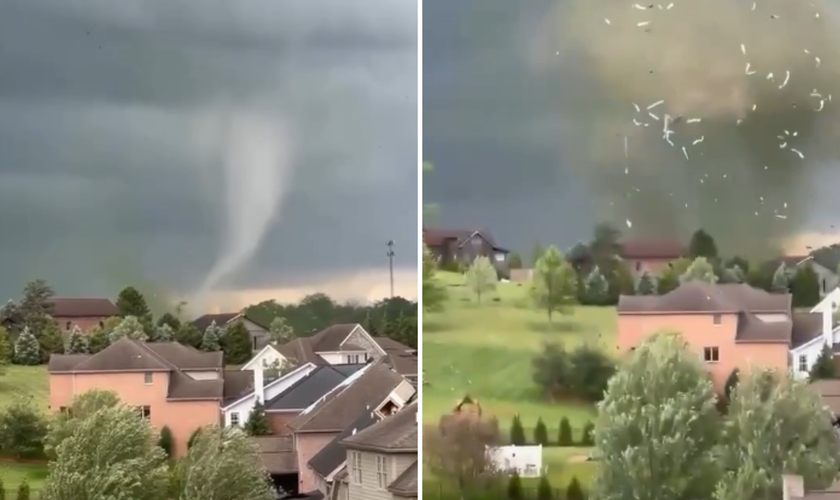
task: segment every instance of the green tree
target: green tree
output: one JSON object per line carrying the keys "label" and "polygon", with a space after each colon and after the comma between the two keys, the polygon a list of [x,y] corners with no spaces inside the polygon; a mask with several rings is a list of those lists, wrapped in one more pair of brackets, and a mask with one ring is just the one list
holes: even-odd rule
{"label": "green tree", "polygon": [[92,354],[100,352],[110,345],[110,341],[109,336],[105,329],[98,326],[91,329],[87,334],[88,351]]}
{"label": "green tree", "polygon": [[793,307],[812,307],[818,304],[821,300],[820,293],[820,278],[810,265],[805,264],[799,267],[790,282],[789,286],[792,297]]}
{"label": "green tree", "polygon": [[27,325],[19,335],[14,346],[14,359],[16,364],[33,366],[40,364],[40,348],[37,340]]}
{"label": "green tree", "polygon": [[574,442],[571,425],[567,417],[561,417],[558,434],[558,446],[573,446]]}
{"label": "green tree", "polygon": [[680,282],[683,283],[694,281],[703,282],[713,284],[717,283],[719,277],[715,274],[713,264],[708,261],[705,257],[696,257],[680,277]]}
{"label": "green tree", "polygon": [[609,288],[609,284],[607,280],[601,272],[600,268],[596,265],[584,280],[584,299],[586,304],[591,305],[606,305],[610,299]]}
{"label": "green tree", "polygon": [[594,445],[594,439],[595,425],[591,422],[587,422],[584,426],[582,432],[581,442],[581,446],[590,447]]}
{"label": "green tree", "polygon": [[148,340],[148,338],[145,327],[137,317],[133,316],[125,316],[116,328],[114,328],[109,335],[109,342],[113,343],[124,337],[133,340],[144,342]]}
{"label": "green tree", "polygon": [[39,351],[41,359],[41,363],[47,363],[51,354],[62,354],[65,352],[64,347],[64,339],[56,324],[52,321],[47,321],[43,326],[40,336],[38,336],[39,347]]}
{"label": "green tree", "polygon": [[179,329],[175,332],[175,340],[179,343],[197,348],[200,347],[203,337],[202,333],[191,323],[183,323]]}
{"label": "green tree", "polygon": [[260,454],[255,442],[237,428],[227,428],[209,427],[200,433],[185,457],[176,464],[173,473],[173,488],[179,500],[205,500],[209,498],[218,498],[260,500],[271,500],[275,499],[273,487],[262,464]]}
{"label": "green tree", "polygon": [[150,309],[143,294],[133,287],[129,286],[120,291],[115,304],[120,317],[126,318],[132,316],[141,321],[141,323],[145,321],[151,321],[152,314]]}
{"label": "green tree", "polygon": [[50,420],[48,427],[48,431],[44,440],[44,451],[51,460],[56,460],[58,446],[68,437],[75,433],[80,422],[101,409],[114,407],[120,405],[121,401],[115,392],[100,390],[89,390],[75,397],[68,408],[64,411],[55,414]]}
{"label": "green tree", "polygon": [[636,290],[637,295],[656,295],[657,291],[655,278],[646,270],[642,272],[637,285]]}
{"label": "green tree", "polygon": [[[606,500],[711,498],[716,472],[715,448],[719,429],[720,417],[714,405],[715,395],[703,364],[696,354],[686,349],[684,340],[678,335],[656,334],[641,344],[610,381],[605,398],[599,406],[595,435],[601,461],[594,484],[596,491],[593,497]],[[649,471],[643,475],[636,473],[641,470]],[[660,432],[651,429],[668,429]]]}
{"label": "green tree", "polygon": [[78,325],[74,325],[69,335],[66,353],[69,354],[85,354],[89,352],[88,342],[86,337],[82,332]]}
{"label": "green tree", "polygon": [[587,401],[596,402],[602,399],[609,380],[614,374],[616,369],[614,360],[604,352],[600,346],[594,344],[586,343],[569,352],[569,369],[565,376],[565,383],[568,388],[568,392]]}
{"label": "green tree", "polygon": [[31,397],[25,396],[17,396],[11,405],[0,413],[0,445],[5,452],[17,458],[23,458],[27,459],[42,458],[44,453],[44,441],[47,430],[47,424],[41,412],[34,403]]}
{"label": "green tree", "polygon": [[294,330],[285,318],[281,316],[277,316],[271,321],[269,329],[269,336],[272,343],[277,344],[284,344],[294,339]]}
{"label": "green tree", "polygon": [[27,283],[24,288],[23,295],[20,305],[20,312],[24,323],[37,338],[44,329],[47,324],[52,323],[50,316],[52,309],[50,301],[54,295],[53,289],[49,286],[45,280],[37,279]]}
{"label": "green tree", "polygon": [[536,426],[534,430],[534,442],[541,445],[545,446],[549,445],[548,431],[546,425],[541,417],[539,417]]}
{"label": "green tree", "polygon": [[271,427],[265,412],[265,408],[262,402],[257,401],[252,409],[244,426],[244,429],[249,435],[254,436],[271,435]]}
{"label": "green tree", "polygon": [[774,274],[773,270],[764,265],[757,265],[749,267],[746,278],[746,283],[753,287],[767,291],[771,291]]}
{"label": "green tree", "polygon": [[724,388],[725,396],[727,400],[731,400],[733,392],[738,385],[740,376],[740,371],[736,366],[730,373],[728,377],[725,382]]}
{"label": "green tree", "polygon": [[511,500],[521,500],[524,498],[522,482],[520,476],[515,470],[510,476],[508,483],[507,494],[507,498]]}
{"label": "green tree", "polygon": [[115,406],[103,408],[77,421],[74,432],[65,438],[56,451],[56,459],[50,464],[50,473],[43,487],[42,496],[43,500],[64,500],[69,498],[88,499],[107,498],[141,500],[159,500],[168,496],[169,476],[165,453],[157,444],[157,437],[146,420],[138,417],[136,409],[121,404]]}
{"label": "green tree", "polygon": [[158,446],[163,449],[167,457],[171,459],[173,451],[173,436],[171,430],[168,426],[164,425],[161,429],[158,441]]}
{"label": "green tree", "polygon": [[568,485],[566,491],[566,500],[585,500],[585,494],[583,490],[581,485],[576,476],[573,476]]}
{"label": "green tree", "polygon": [[574,270],[556,247],[550,246],[538,260],[535,267],[531,290],[531,295],[537,307],[547,311],[549,322],[552,322],[553,312],[563,312],[569,309],[576,300],[577,284],[577,277]]}
{"label": "green tree", "polygon": [[702,229],[699,229],[693,233],[689,245],[689,254],[692,259],[702,257],[710,261],[716,259],[718,256],[718,250],[715,242],[711,235]]}
{"label": "green tree", "polygon": [[172,331],[177,331],[181,326],[181,322],[179,318],[170,312],[166,312],[157,319],[156,326],[160,327],[167,324]]}
{"label": "green tree", "polygon": [[782,262],[773,274],[771,286],[771,290],[776,293],[788,293],[790,283],[788,270],[785,262]]}
{"label": "green tree", "polygon": [[746,275],[742,268],[737,265],[733,265],[733,266],[724,270],[725,277],[725,281],[729,283],[745,283],[747,279]]}
{"label": "green tree", "polygon": [[616,305],[621,295],[635,295],[635,280],[633,276],[626,265],[624,265],[619,261],[612,261],[609,268],[602,265],[599,266],[603,273],[607,279],[609,286],[609,301],[608,305]]}
{"label": "green tree", "polygon": [[29,485],[28,480],[24,477],[19,486],[17,492],[16,500],[30,500],[30,496],[31,494]]}
{"label": "green tree", "polygon": [[194,430],[190,436],[187,443],[188,450],[192,449],[197,441],[199,437],[202,433],[204,428],[200,427]]}
{"label": "green tree", "polygon": [[508,265],[509,269],[520,269],[523,267],[522,256],[517,252],[510,252],[508,255]]}
{"label": "green tree", "polygon": [[239,320],[227,328],[225,333],[222,337],[221,342],[222,349],[224,352],[225,362],[229,364],[244,364],[253,356],[251,336],[245,326]]}
{"label": "green tree", "polygon": [[465,274],[466,285],[476,297],[478,303],[480,304],[482,296],[495,290],[498,280],[497,272],[493,265],[487,257],[478,256],[468,268]]}
{"label": "green tree", "polygon": [[156,329],[155,341],[160,342],[172,342],[175,338],[175,332],[172,328],[168,323],[163,323],[158,325]]}
{"label": "green tree", "polygon": [[510,431],[510,443],[517,446],[522,446],[526,444],[526,437],[524,428],[522,424],[521,419],[519,415],[515,415],[512,421]]}
{"label": "green tree", "polygon": [[810,380],[830,379],[837,378],[837,367],[834,360],[834,354],[831,347],[826,343],[823,347],[819,356],[812,367],[809,376]]}
{"label": "green tree", "polygon": [[7,366],[13,360],[13,347],[8,330],[4,327],[0,325],[0,375],[4,374]]}
{"label": "green tree", "polygon": [[542,475],[539,482],[537,492],[537,500],[554,500],[554,493],[552,487],[548,478],[546,475]]}
{"label": "green tree", "polygon": [[424,243],[423,250],[422,275],[422,306],[425,311],[438,311],[442,308],[447,296],[446,290],[443,285],[438,282],[436,275],[438,264],[434,256]]}
{"label": "green tree", "polygon": [[598,223],[593,230],[593,236],[589,246],[592,255],[596,263],[602,264],[606,262],[613,261],[621,254],[622,247],[621,242],[621,232],[614,226],[607,223]]}
{"label": "green tree", "polygon": [[220,340],[220,330],[215,321],[215,319],[205,330],[201,341],[200,348],[202,351],[209,352],[219,351],[221,349]]}

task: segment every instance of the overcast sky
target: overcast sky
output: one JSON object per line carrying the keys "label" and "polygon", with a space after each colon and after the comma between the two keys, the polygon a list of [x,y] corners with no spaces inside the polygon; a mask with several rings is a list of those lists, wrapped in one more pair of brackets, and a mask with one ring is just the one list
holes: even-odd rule
{"label": "overcast sky", "polygon": [[26,280],[38,277],[48,280],[62,296],[109,294],[132,282],[181,295],[198,289],[221,258],[227,263],[212,288],[243,290],[322,286],[342,288],[346,297],[366,298],[387,279],[386,241],[396,239],[397,287],[416,291],[417,119],[416,2],[380,0],[180,0],[30,0],[0,4],[0,297],[14,296]]}

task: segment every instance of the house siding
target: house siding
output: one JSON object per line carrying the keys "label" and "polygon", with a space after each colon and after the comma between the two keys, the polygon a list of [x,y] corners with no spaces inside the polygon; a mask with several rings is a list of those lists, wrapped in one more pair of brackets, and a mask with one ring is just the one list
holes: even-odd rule
{"label": "house siding", "polygon": [[340,433],[296,433],[294,438],[297,453],[299,476],[299,492],[303,493],[313,491],[318,488],[317,475],[308,465],[309,461]]}
{"label": "house siding", "polygon": [[[464,244],[459,247],[458,240],[454,238],[448,238],[442,244],[429,247],[430,252],[437,258],[442,265],[445,265],[457,262],[466,265],[470,265],[477,257],[482,256],[487,257],[494,266],[501,277],[508,277],[510,272],[508,265],[508,256],[503,252],[497,252],[489,242],[479,235],[475,234],[468,240]],[[497,253],[504,257],[500,261],[495,258]],[[472,241],[479,240],[474,244]]]}
{"label": "house siding", "polygon": [[[88,331],[93,328],[99,326],[100,322],[104,322],[108,317],[95,316],[85,317],[68,317],[58,316],[53,318],[54,322],[61,332],[69,332],[74,326],[78,326],[83,331]],[[70,326],[68,329],[68,322]]]}
{"label": "house siding", "polygon": [[835,289],[840,283],[840,277],[838,277],[835,270],[831,270],[814,261],[812,260],[808,261],[815,272],[818,275],[820,287],[820,295],[823,297]]}
{"label": "house siding", "polygon": [[679,332],[688,344],[703,359],[704,347],[718,347],[719,358],[717,362],[705,363],[718,392],[722,392],[727,378],[735,368],[742,370],[748,369],[751,364],[787,371],[789,367],[789,346],[785,343],[736,343],[737,314],[722,314],[721,325],[714,325],[713,314],[673,315],[621,315],[618,319],[618,348],[620,352],[628,352],[633,348],[637,347],[650,335],[659,332]]}
{"label": "house siding", "polygon": [[664,267],[665,267],[675,259],[650,258],[642,258],[640,259],[625,259],[625,265],[632,276],[636,278],[640,277],[642,273],[646,272],[657,277]]}
{"label": "house siding", "polygon": [[[417,454],[382,454],[360,451],[361,455],[362,475],[362,483],[358,484],[352,469],[352,461],[350,455],[355,450],[348,450],[348,457],[347,461],[349,477],[349,500],[392,500],[396,497],[387,490],[387,486],[394,482],[398,476],[404,472],[408,467],[418,459]],[[387,465],[388,471],[387,483],[383,489],[379,487],[377,480],[376,456],[386,457],[388,461]]]}
{"label": "house siding", "polygon": [[150,423],[158,431],[164,426],[170,427],[173,438],[173,454],[178,457],[186,453],[188,440],[195,429],[207,425],[219,423],[219,403],[215,401],[195,401],[171,402],[166,400],[169,374],[165,372],[153,372],[151,384],[144,384],[144,373],[135,373],[51,374],[49,378],[50,398],[49,396],[50,411],[57,412],[62,407],[70,406],[75,396],[82,394],[90,390],[103,390],[115,392],[124,403],[133,406],[150,406]]}
{"label": "house siding", "polygon": [[275,412],[267,411],[266,414],[268,420],[273,434],[278,435],[288,435],[292,433],[291,429],[288,426],[289,421],[290,422],[300,414],[300,410],[295,410],[293,411]]}
{"label": "house siding", "polygon": [[271,366],[276,362],[280,362],[281,365],[288,360],[283,355],[273,348],[267,348],[258,353],[241,368],[243,370],[252,370],[258,367],[266,368]]}
{"label": "house siding", "polygon": [[252,343],[252,350],[256,352],[268,345],[269,341],[267,330],[261,326],[245,318],[240,318],[235,321],[241,321],[250,334]]}
{"label": "house siding", "polygon": [[[378,347],[370,336],[359,327],[358,327],[353,330],[345,341],[345,344],[353,344],[360,347],[371,357],[377,360],[381,359],[383,355],[379,352]],[[345,354],[356,354],[349,352]]]}

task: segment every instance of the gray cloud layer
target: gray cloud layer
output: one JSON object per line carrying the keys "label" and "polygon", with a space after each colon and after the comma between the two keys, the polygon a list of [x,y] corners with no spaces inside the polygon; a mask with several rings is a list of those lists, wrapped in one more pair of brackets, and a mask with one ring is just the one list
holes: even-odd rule
{"label": "gray cloud layer", "polygon": [[[233,177],[258,175],[261,168],[284,170],[268,188],[280,201],[255,254],[218,286],[247,288],[293,286],[370,268],[387,268],[384,243],[392,237],[398,241],[397,268],[416,267],[416,3],[379,0],[278,0],[203,1],[129,0],[37,0],[0,3],[0,231],[2,238],[0,297],[15,293],[27,278],[44,277],[63,294],[106,294],[131,280],[184,294],[196,288],[203,279],[255,208],[252,189],[261,182]],[[256,129],[273,159],[255,169],[237,165]],[[224,196],[230,185],[241,191],[238,204]],[[244,135],[243,144],[230,144],[232,137]]]}

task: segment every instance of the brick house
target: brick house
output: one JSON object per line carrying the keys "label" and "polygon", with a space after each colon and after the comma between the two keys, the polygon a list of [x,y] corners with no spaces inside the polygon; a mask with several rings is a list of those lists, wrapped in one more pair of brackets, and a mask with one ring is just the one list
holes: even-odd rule
{"label": "brick house", "polygon": [[509,276],[508,250],[497,245],[492,235],[487,230],[453,230],[434,228],[423,228],[423,242],[444,268],[454,265],[469,265],[479,256],[487,257],[496,269],[499,276],[505,278]]}
{"label": "brick house", "polygon": [[51,316],[60,330],[68,333],[74,326],[78,326],[82,331],[87,331],[96,326],[102,326],[105,320],[118,314],[116,306],[109,299],[99,298],[53,298],[48,301]]}
{"label": "brick house", "polygon": [[[687,248],[678,241],[669,239],[633,239],[621,241],[618,256],[624,263],[627,270],[635,279],[645,272],[655,275],[660,273],[663,267],[675,260],[688,255]],[[588,246],[583,244],[577,244],[568,251],[566,255],[567,260],[578,270],[585,273],[589,272],[594,264],[594,258]]]}

